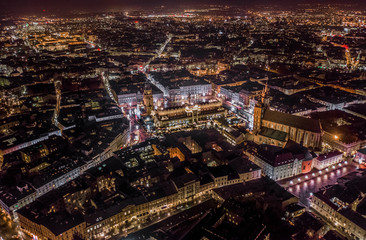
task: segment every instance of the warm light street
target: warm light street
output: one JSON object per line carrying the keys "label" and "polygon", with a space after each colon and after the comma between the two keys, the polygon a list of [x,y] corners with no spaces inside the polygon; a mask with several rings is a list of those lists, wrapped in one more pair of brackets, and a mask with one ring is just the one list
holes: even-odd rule
{"label": "warm light street", "polygon": [[300,175],[292,178],[280,181],[279,183],[283,186],[290,192],[296,196],[300,199],[301,203],[308,207],[310,206],[309,199],[311,194],[320,190],[325,187],[336,183],[338,179],[342,177],[355,171],[356,169],[356,164],[344,161],[343,163],[332,166],[322,170],[314,170],[309,173]]}

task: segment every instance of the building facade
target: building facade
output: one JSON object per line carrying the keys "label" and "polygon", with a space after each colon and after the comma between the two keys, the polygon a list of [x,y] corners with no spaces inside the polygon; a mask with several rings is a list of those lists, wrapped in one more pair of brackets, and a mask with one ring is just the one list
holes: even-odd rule
{"label": "building facade", "polygon": [[[269,108],[269,102],[270,100],[266,93],[267,86],[262,95],[262,100],[255,105],[254,112],[253,132],[257,137],[254,139],[264,139],[272,144],[272,138],[274,145],[282,145],[285,141],[290,140],[294,141],[306,147],[317,148],[321,148],[322,138],[322,131],[320,121],[312,119],[271,110]],[[277,130],[270,133],[267,131],[263,131],[264,126],[268,129]]]}
{"label": "building facade", "polygon": [[298,159],[294,157],[292,153],[286,151],[282,151],[282,147],[277,147],[265,145],[258,145],[250,149],[245,152],[248,156],[250,160],[261,168],[263,174],[276,181],[292,177],[298,175],[302,173],[302,163],[303,159]]}
{"label": "building facade", "polygon": [[337,164],[341,162],[343,158],[343,153],[339,151],[335,151],[324,154],[319,155],[318,157],[313,160],[313,167],[319,170],[321,170],[333,165]]}
{"label": "building facade", "polygon": [[314,209],[330,221],[334,223],[336,226],[349,235],[351,239],[364,240],[366,239],[366,222],[364,217],[358,213],[347,207],[338,206],[335,202],[323,195],[323,194],[319,192],[314,194],[311,198],[311,207]]}
{"label": "building facade", "polygon": [[177,127],[201,121],[208,121],[216,118],[220,118],[226,116],[226,112],[223,107],[221,102],[213,102],[209,103],[199,104],[192,106],[185,106],[176,108],[166,109],[158,109],[155,113],[154,119],[155,123],[158,127]]}

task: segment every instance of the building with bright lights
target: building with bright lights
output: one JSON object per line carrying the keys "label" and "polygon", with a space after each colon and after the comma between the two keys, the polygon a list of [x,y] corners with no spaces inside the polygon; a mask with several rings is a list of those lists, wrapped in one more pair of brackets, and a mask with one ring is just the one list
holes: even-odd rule
{"label": "building with bright lights", "polygon": [[359,163],[362,163],[366,161],[366,148],[361,148],[363,149],[359,149],[356,154],[355,160]]}
{"label": "building with bright lights", "polygon": [[347,201],[345,197],[341,197],[340,192],[334,190],[335,187],[331,188],[322,192],[318,192],[314,193],[311,197],[311,208],[315,209],[318,212],[327,219],[335,224],[335,226],[347,234],[348,234],[351,239],[366,239],[366,221],[365,217],[356,210],[360,202],[357,198],[355,199],[354,195],[349,196]]}
{"label": "building with bright lights", "polygon": [[19,222],[22,227],[22,231],[33,238],[40,239],[61,240],[72,239],[77,236],[84,238],[86,237],[86,223],[83,218],[80,214],[71,214],[67,212],[57,212],[51,211],[45,215],[39,212],[42,207],[41,203],[37,202],[26,207],[18,211]]}
{"label": "building with bright lights", "polygon": [[353,135],[338,134],[325,131],[323,137],[324,143],[328,145],[334,149],[341,151],[347,155],[354,155],[361,147],[365,145],[366,141],[360,139]]}
{"label": "building with bright lights", "polygon": [[337,150],[328,153],[320,154],[317,158],[313,159],[313,167],[319,170],[321,170],[328,167],[339,163],[342,162],[343,158],[343,153]]}
{"label": "building with bright lights", "polygon": [[160,72],[151,74],[152,79],[155,86],[158,86],[161,91],[172,101],[183,101],[191,99],[196,99],[207,96],[212,95],[212,88],[211,84],[205,81],[201,78],[195,76],[191,74],[186,70],[179,70],[181,71],[176,71]]}
{"label": "building with bright lights", "polygon": [[263,85],[259,84],[258,82],[252,81],[247,80],[239,85],[231,86],[224,86],[220,87],[220,91],[218,95],[219,96],[232,103],[240,106],[245,107],[249,106],[251,100],[253,100],[257,97],[260,96],[263,90]]}
{"label": "building with bright lights", "polygon": [[175,108],[161,109],[156,109],[154,119],[157,127],[177,127],[199,122],[207,122],[213,119],[224,117],[227,111],[223,108],[222,103],[217,101],[218,102],[212,102],[204,103],[193,105],[188,105]]}
{"label": "building with bright lights", "polygon": [[305,148],[290,140],[284,147],[280,147],[271,145],[263,144],[259,145],[253,142],[247,142],[247,148],[244,153],[249,157],[249,160],[256,164],[262,169],[262,173],[267,176],[276,181],[296,176],[304,172],[308,172],[311,168],[311,163],[313,159],[313,155]]}

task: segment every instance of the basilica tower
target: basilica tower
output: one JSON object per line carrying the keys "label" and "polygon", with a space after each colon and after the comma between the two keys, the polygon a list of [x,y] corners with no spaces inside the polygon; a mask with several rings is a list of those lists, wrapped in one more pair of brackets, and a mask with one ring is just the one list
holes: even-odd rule
{"label": "basilica tower", "polygon": [[147,115],[151,115],[152,112],[154,108],[153,101],[152,89],[150,85],[151,84],[146,84],[143,96],[143,101]]}
{"label": "basilica tower", "polygon": [[253,133],[255,134],[259,132],[261,128],[262,123],[262,119],[265,111],[269,106],[270,102],[270,98],[268,95],[268,88],[267,81],[262,92],[260,101],[256,103],[255,107],[254,108]]}

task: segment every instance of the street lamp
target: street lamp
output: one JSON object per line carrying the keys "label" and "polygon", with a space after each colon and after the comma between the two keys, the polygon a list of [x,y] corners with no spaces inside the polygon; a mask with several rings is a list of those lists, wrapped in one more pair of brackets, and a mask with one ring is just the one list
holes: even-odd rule
{"label": "street lamp", "polygon": [[336,135],[334,135],[334,139],[337,140],[340,138]]}

